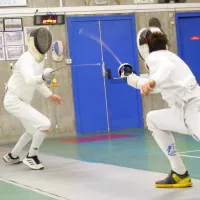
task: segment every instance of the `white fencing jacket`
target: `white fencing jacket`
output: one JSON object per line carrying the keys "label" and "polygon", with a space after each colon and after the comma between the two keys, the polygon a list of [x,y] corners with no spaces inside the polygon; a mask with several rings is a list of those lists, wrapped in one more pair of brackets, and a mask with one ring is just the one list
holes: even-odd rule
{"label": "white fencing jacket", "polygon": [[167,102],[169,107],[180,108],[184,108],[186,102],[187,102],[191,99],[196,98],[200,98],[200,88],[193,74],[190,69],[184,61],[175,54],[169,51],[165,50],[161,50],[150,53],[146,60],[145,64],[148,71],[148,73],[146,77],[139,76],[132,74],[127,77],[127,83],[131,86],[140,89],[143,84],[150,79],[153,79],[156,83],[153,93],[161,93],[163,99]]}
{"label": "white fencing jacket", "polygon": [[38,63],[29,51],[27,51],[22,55],[16,63],[13,70],[13,73],[8,82],[5,89],[17,96],[22,100],[25,102],[30,103],[33,97],[35,90],[36,90],[42,94],[46,98],[52,95],[53,94],[51,90],[45,85],[43,80],[42,79],[42,74],[44,67],[44,61]]}

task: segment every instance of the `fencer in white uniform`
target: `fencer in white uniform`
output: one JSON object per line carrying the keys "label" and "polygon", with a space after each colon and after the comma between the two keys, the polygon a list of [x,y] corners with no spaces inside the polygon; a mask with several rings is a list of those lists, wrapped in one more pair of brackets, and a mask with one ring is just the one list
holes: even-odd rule
{"label": "fencer in white uniform", "polygon": [[53,69],[49,68],[44,68],[44,59],[45,55],[51,46],[52,40],[52,35],[47,29],[43,28],[39,28],[31,32],[28,38],[28,51],[23,54],[18,60],[14,66],[13,73],[8,82],[6,87],[6,91],[4,99],[4,107],[7,112],[18,119],[22,124],[26,131],[21,137],[11,152],[2,157],[6,163],[15,164],[22,163],[19,157],[20,153],[24,146],[32,140],[31,146],[29,151],[26,157],[23,161],[23,163],[32,169],[37,170],[45,169],[38,157],[38,152],[40,147],[50,128],[51,124],[50,120],[48,118],[31,106],[31,101],[33,97],[36,90],[40,93],[46,98],[49,98],[53,103],[58,104],[62,104],[63,99],[57,95],[52,93],[52,91],[45,85],[44,81],[51,80],[55,77],[54,76]]}
{"label": "fencer in white uniform", "polygon": [[200,88],[195,78],[188,65],[178,56],[168,50],[168,40],[166,34],[161,29],[154,27],[150,27],[140,30],[137,36],[137,44],[139,52],[144,61],[148,73],[144,76],[139,76],[132,71],[132,67],[128,64],[121,65],[118,70],[120,77],[127,79],[128,85],[140,90],[141,94],[144,96],[154,93],[160,93],[162,97],[168,104],[169,108],[165,109],[151,111],[147,114],[146,119],[148,129],[153,132],[153,136],[161,149],[170,161],[171,167],[171,172],[166,179],[156,182],[154,186],[167,188],[170,187],[188,187],[192,185],[192,183],[187,170],[177,150],[175,141],[171,131],[183,134],[188,134],[194,137],[198,142],[200,139]]}

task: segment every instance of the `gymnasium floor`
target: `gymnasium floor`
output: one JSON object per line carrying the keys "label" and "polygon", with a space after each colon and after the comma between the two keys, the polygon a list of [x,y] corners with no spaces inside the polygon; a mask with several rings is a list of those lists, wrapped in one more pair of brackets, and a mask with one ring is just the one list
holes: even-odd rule
{"label": "gymnasium floor", "polygon": [[[190,188],[182,189],[155,189],[154,182],[163,178],[170,172],[170,167],[168,161],[161,151],[148,131],[140,130],[127,130],[118,132],[87,135],[79,138],[74,138],[50,139],[45,141],[40,151],[40,157],[45,167],[45,171],[32,171],[22,164],[18,165],[7,165],[0,159],[0,200],[19,200],[23,199],[34,200],[52,200],[50,199],[69,200],[162,200],[174,199],[189,200],[195,200],[200,199],[199,195],[200,181],[200,144],[195,141],[192,137],[176,134],[175,135],[177,146],[193,180],[194,186]],[[13,147],[13,144],[0,146],[0,155],[1,157]],[[23,152],[23,157],[26,152]]]}

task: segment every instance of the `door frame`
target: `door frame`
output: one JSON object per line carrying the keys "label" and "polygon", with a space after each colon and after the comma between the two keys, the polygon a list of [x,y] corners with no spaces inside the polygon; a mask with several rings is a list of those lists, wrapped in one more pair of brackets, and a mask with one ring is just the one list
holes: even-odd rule
{"label": "door frame", "polygon": [[180,25],[179,20],[182,18],[196,17],[200,17],[200,13],[198,12],[179,12],[181,13],[176,13],[175,16],[176,27],[176,31],[177,47],[178,54],[181,58],[182,57],[181,44],[180,36],[181,34],[180,35],[181,30],[180,29]]}
{"label": "door frame", "polygon": [[[85,21],[95,21],[100,20],[102,21],[107,20],[105,21],[114,20],[127,20],[127,19],[132,21],[132,25],[131,29],[133,41],[134,41],[134,38],[136,42],[136,37],[137,37],[136,32],[135,15],[120,15],[104,16],[98,15],[100,16],[78,16],[66,17],[66,29],[67,27],[66,35],[68,32],[68,39],[69,53],[69,57],[71,57],[71,51],[73,50],[73,46],[70,39],[71,38],[73,37],[72,28],[72,22]],[[74,104],[75,119],[76,129],[77,135],[81,135],[81,123],[79,106],[78,97],[76,90],[77,86],[76,83],[75,68],[71,68],[72,84],[72,89]],[[143,115],[142,102],[142,98],[138,91],[137,95],[139,119],[139,125],[142,129],[144,126]],[[134,66],[138,66],[134,69],[139,75],[139,66],[137,46],[137,42],[133,43],[132,45],[134,50],[133,54],[134,58]]]}

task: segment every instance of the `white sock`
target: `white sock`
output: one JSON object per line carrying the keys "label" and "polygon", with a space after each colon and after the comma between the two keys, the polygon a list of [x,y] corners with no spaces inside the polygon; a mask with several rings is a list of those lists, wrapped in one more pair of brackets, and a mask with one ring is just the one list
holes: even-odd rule
{"label": "white sock", "polygon": [[186,170],[186,169],[179,154],[176,149],[175,139],[174,138],[170,131],[165,131],[155,130],[153,133],[153,135],[157,143],[160,147],[161,149],[165,154],[169,160],[171,165],[172,170],[176,172],[176,173],[181,175],[185,174]]}
{"label": "white sock", "polygon": [[11,153],[12,157],[16,158],[17,157],[18,157],[21,151],[26,145],[26,143],[27,145],[32,138],[32,135],[28,134],[30,133],[25,132],[20,138],[17,143],[13,149]]}
{"label": "white sock", "polygon": [[32,143],[29,151],[29,155],[28,155],[29,157],[36,156],[37,156],[38,152],[40,147],[43,142],[44,138],[46,137],[47,133],[43,132],[42,132],[38,130],[33,136]]}

